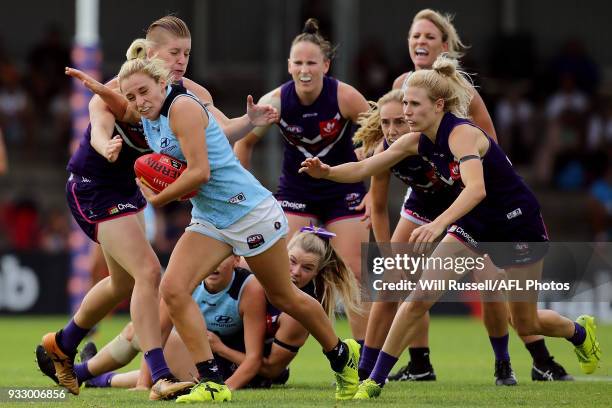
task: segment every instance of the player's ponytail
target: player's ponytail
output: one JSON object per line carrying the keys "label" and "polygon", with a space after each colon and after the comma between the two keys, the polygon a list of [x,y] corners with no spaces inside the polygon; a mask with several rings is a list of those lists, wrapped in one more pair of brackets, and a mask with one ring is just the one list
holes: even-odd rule
{"label": "player's ponytail", "polygon": [[444,112],[450,112],[459,117],[465,118],[469,118],[469,106],[473,95],[474,89],[469,75],[461,70],[458,61],[450,57],[445,53],[438,56],[431,69],[423,70],[417,70],[408,77],[405,85],[408,87],[418,87],[426,90],[431,101],[435,101],[440,99],[444,99]]}
{"label": "player's ponytail", "polygon": [[310,42],[320,47],[325,59],[328,60],[332,60],[335,56],[337,47],[333,45],[320,34],[319,29],[319,24],[317,20],[313,18],[309,18],[305,23],[302,33],[301,33],[295,37],[292,43],[292,47],[299,42]]}
{"label": "player's ponytail", "polygon": [[146,59],[146,52],[148,44],[146,40],[142,38],[138,38],[132,42],[128,49],[126,53],[126,60],[128,61],[136,59]]}

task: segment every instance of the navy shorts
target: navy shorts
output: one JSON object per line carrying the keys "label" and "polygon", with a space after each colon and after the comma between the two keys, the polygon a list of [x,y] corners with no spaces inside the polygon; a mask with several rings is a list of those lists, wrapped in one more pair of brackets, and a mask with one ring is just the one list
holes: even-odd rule
{"label": "navy shorts", "polygon": [[322,199],[314,198],[306,198],[288,192],[280,191],[274,195],[286,214],[292,214],[317,219],[321,224],[326,224],[346,218],[351,218],[363,216],[364,210],[357,210],[353,209],[360,204],[365,195],[365,191],[361,191],[345,192],[333,197]]}
{"label": "navy shorts", "polygon": [[68,204],[74,218],[85,234],[96,243],[97,241],[97,225],[101,222],[136,213],[144,209],[146,201],[136,184],[120,186],[100,183],[90,178],[71,174],[66,185],[66,195]]}
{"label": "navy shorts", "polygon": [[430,194],[430,195],[418,192],[409,187],[407,191],[400,215],[401,217],[418,225],[423,225],[431,222],[434,220],[452,204],[454,197],[438,194]]}
{"label": "navy shorts", "polygon": [[511,218],[507,217],[492,219],[472,212],[458,220],[447,229],[447,233],[452,235],[477,252],[488,254],[495,265],[500,268],[518,267],[532,264],[542,259],[547,253],[549,240],[545,225],[539,209],[534,209],[531,213],[521,214]]}

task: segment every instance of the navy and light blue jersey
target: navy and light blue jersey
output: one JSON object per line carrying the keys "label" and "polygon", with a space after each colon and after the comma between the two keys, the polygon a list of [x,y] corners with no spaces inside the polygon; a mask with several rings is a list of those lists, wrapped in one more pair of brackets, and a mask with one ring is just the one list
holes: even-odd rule
{"label": "navy and light blue jersey", "polygon": [[91,144],[91,123],[87,128],[76,151],[72,156],[67,166],[67,170],[75,174],[95,180],[100,184],[106,183],[110,185],[128,185],[136,189],[135,176],[133,166],[136,159],[140,156],[151,151],[146,142],[143,128],[141,124],[136,125],[120,122],[115,122],[114,134],[120,135],[123,141],[123,145],[116,161],[111,163],[94,149]]}
{"label": "navy and light blue jersey", "polygon": [[362,183],[343,184],[323,179],[315,179],[305,174],[297,173],[304,158],[317,157],[327,164],[332,166],[350,162],[357,161],[352,140],[354,131],[351,121],[344,118],[340,111],[338,100],[338,80],[325,76],[323,80],[323,88],[317,99],[310,105],[306,106],[301,104],[295,88],[295,83],[290,81],[281,86],[281,117],[278,125],[284,140],[284,154],[281,175],[279,185],[279,191],[289,191],[309,197],[315,192],[319,198],[334,196],[348,192],[365,191]]}
{"label": "navy and light blue jersey", "polygon": [[[492,226],[496,222],[504,222],[522,215],[539,213],[540,207],[534,195],[513,168],[511,163],[499,146],[483,131],[489,142],[489,148],[482,158],[485,186],[487,194],[484,200],[477,205],[466,217],[476,217],[482,222],[487,222]],[[419,143],[419,154],[428,162],[432,163],[444,181],[463,187],[458,159],[451,152],[448,141],[452,130],[459,125],[466,124],[478,127],[468,120],[457,117],[451,113],[446,113],[443,117],[436,135],[435,143],[422,134]]]}
{"label": "navy and light blue jersey", "polygon": [[[208,221],[217,228],[222,229],[231,225],[248,213],[265,199],[272,194],[264,188],[255,177],[241,166],[234,153],[225,135],[213,116],[208,114],[209,121],[206,131],[206,142],[210,172],[209,181],[201,186],[197,195],[190,200],[193,206],[192,211],[192,218]],[[161,110],[159,118],[155,120],[141,119],[148,143],[155,152],[166,154],[186,162],[186,160],[179,143],[170,126],[169,115],[172,104],[178,97],[189,97],[200,103],[197,98],[187,92],[185,88],[179,85],[170,85],[167,90],[167,96]],[[206,108],[202,107],[208,115]]]}
{"label": "navy and light blue jersey", "polygon": [[206,323],[207,329],[215,333],[222,339],[225,344],[229,343],[233,344],[237,342],[244,343],[243,328],[243,320],[240,314],[239,307],[243,290],[246,284],[253,276],[247,269],[237,268],[233,271],[232,279],[229,285],[224,289],[216,293],[209,293],[203,281],[191,295],[198,305]]}

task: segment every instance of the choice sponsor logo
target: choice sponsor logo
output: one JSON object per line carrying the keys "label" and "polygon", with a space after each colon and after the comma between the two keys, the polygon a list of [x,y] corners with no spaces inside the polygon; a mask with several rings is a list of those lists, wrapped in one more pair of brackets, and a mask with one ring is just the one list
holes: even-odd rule
{"label": "choice sponsor logo", "polygon": [[468,233],[461,227],[456,225],[452,225],[448,230],[449,233],[453,233],[460,236],[473,246],[476,247],[478,246],[478,242]]}
{"label": "choice sponsor logo", "polygon": [[305,203],[293,202],[285,200],[280,200],[279,203],[283,209],[300,210],[304,210],[306,209],[306,205]]}

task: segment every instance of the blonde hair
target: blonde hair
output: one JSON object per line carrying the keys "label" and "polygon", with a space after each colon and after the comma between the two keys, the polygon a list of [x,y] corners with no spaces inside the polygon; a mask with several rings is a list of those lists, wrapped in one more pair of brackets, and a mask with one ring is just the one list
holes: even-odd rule
{"label": "blonde hair", "polygon": [[318,46],[321,50],[324,56],[325,60],[332,60],[335,55],[337,47],[332,45],[332,43],[324,38],[319,32],[319,22],[314,18],[309,18],[305,23],[302,33],[296,36],[292,42],[292,47],[300,42],[310,42]]}
{"label": "blonde hair", "polygon": [[382,106],[390,102],[397,102],[402,104],[403,98],[403,91],[400,89],[395,89],[382,96],[376,103],[369,101],[370,109],[366,112],[360,114],[358,120],[360,126],[353,136],[353,142],[358,145],[360,142],[366,155],[370,156],[384,135],[382,130],[380,114],[380,110]]}
{"label": "blonde hair", "polygon": [[176,16],[172,15],[167,15],[155,21],[148,27],[146,35],[147,40],[154,43],[161,43],[161,33],[165,32],[170,34],[177,38],[191,38],[190,32],[185,22]]}
{"label": "blonde hair", "polygon": [[450,14],[441,14],[441,13],[431,9],[423,9],[417,13],[413,19],[408,36],[410,38],[412,31],[412,27],[417,21],[425,19],[429,21],[439,29],[442,34],[442,41],[448,43],[448,53],[450,57],[458,59],[464,55],[463,51],[468,48],[461,40],[452,22],[454,16]]}
{"label": "blonde hair", "polygon": [[317,267],[318,274],[314,277],[315,292],[318,299],[328,316],[333,317],[338,296],[339,294],[342,299],[346,311],[352,313],[362,313],[360,305],[360,292],[352,272],[348,266],[340,256],[333,248],[328,241],[324,240],[313,233],[305,232],[299,232],[290,241],[288,245],[288,250],[298,245],[303,251],[319,256],[319,264]]}
{"label": "blonde hair", "polygon": [[167,69],[163,60],[156,58],[150,60],[137,58],[138,59],[127,60],[122,66],[118,75],[120,87],[122,82],[127,78],[136,73],[144,73],[153,79],[158,83],[162,80],[170,83],[170,71]]}
{"label": "blonde hair", "polygon": [[473,94],[473,85],[468,74],[460,70],[458,60],[450,58],[445,54],[441,54],[434,63],[432,69],[420,70],[415,71],[406,79],[405,83],[408,88],[413,87],[418,87],[426,90],[431,102],[440,99],[444,99],[444,111],[453,113],[455,115],[462,118],[469,118],[469,107]]}
{"label": "blonde hair", "polygon": [[147,50],[155,46],[163,43],[164,38],[163,33],[169,34],[177,38],[191,38],[190,32],[185,22],[181,19],[172,15],[167,15],[153,22],[148,28],[146,34],[146,38],[139,38],[133,41],[126,53],[126,58],[128,61],[134,59],[145,59]]}
{"label": "blonde hair", "polygon": [[131,44],[126,52],[126,60],[129,61],[135,59],[146,59],[146,51],[150,46],[147,40],[143,38],[139,38],[134,40]]}

